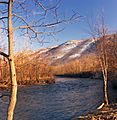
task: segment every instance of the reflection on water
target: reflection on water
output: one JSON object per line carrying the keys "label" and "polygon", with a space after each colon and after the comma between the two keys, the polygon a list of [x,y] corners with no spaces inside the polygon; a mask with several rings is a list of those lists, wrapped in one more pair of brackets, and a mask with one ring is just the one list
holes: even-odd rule
{"label": "reflection on water", "polygon": [[[74,116],[81,115],[85,114],[95,109],[101,104],[102,100],[102,81],[100,80],[96,80],[73,78],[57,78],[56,81],[57,81],[55,84],[38,86],[31,86],[19,88],[18,96],[18,100],[15,112],[15,119],[13,120],[71,120]],[[7,103],[3,103],[5,102],[2,100],[0,100],[0,117],[4,120],[5,118],[6,113],[6,109]],[[110,96],[110,100],[116,102],[117,102],[116,95],[115,96],[116,91],[114,92],[113,93],[111,88],[110,93],[114,96]]]}

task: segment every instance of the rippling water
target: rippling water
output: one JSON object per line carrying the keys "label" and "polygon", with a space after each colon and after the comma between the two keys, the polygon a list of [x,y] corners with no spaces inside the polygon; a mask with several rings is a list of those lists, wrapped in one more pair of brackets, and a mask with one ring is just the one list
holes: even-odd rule
{"label": "rippling water", "polygon": [[[101,104],[103,95],[102,92],[102,81],[100,80],[83,79],[75,78],[57,78],[55,84],[48,85],[34,86],[28,86],[19,88],[18,95],[18,99],[15,112],[14,120],[70,120],[75,116],[82,115],[94,110]],[[6,110],[8,103],[7,97],[3,99],[0,99],[0,120],[5,120],[6,112]],[[117,100],[115,94],[116,93],[111,90],[110,91],[111,95],[114,95],[110,97],[110,101],[116,101]]]}

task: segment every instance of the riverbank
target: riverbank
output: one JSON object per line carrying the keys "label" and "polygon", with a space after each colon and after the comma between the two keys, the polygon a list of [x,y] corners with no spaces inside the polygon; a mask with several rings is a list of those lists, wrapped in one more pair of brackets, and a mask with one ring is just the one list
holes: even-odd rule
{"label": "riverbank", "polygon": [[81,72],[74,74],[76,73],[72,73],[60,74],[55,75],[59,77],[63,77],[76,78],[85,78],[98,79],[103,79],[102,73],[98,71],[97,72],[93,72],[90,71],[86,72]]}
{"label": "riverbank", "polygon": [[[17,82],[18,86],[22,86],[31,85],[39,85],[50,84],[55,83],[55,81],[54,77],[45,77],[47,78],[42,78],[38,80],[18,80]],[[0,83],[0,90],[3,89],[8,89],[10,87],[10,83],[5,81],[1,82]]]}
{"label": "riverbank", "polygon": [[115,104],[112,104],[107,107],[103,107],[102,109],[98,110],[95,111],[90,114],[84,116],[80,116],[72,119],[73,120],[117,120],[117,103],[113,103]]}

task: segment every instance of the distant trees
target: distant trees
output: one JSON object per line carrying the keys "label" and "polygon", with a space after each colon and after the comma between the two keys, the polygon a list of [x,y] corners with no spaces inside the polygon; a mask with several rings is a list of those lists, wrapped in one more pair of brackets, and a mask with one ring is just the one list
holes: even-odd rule
{"label": "distant trees", "polygon": [[95,54],[89,54],[91,55],[82,56],[80,59],[72,61],[60,66],[53,67],[54,74],[58,75],[62,74],[60,75],[69,74],[77,74],[85,72],[93,72],[91,73],[95,72],[94,73],[98,71],[100,71],[99,64],[98,60]]}
{"label": "distant trees", "polygon": [[32,59],[30,56],[31,54],[25,51],[23,51],[21,52],[16,54],[15,57],[16,70],[17,76],[17,81],[19,85],[28,84],[38,84],[43,83],[45,82],[46,84],[46,80],[49,84],[49,82],[51,83],[53,79],[53,75],[51,69],[51,68],[48,64],[46,60],[40,61],[42,60],[36,59]]}
{"label": "distant trees", "polygon": [[7,87],[10,82],[9,79],[9,68],[8,63],[4,57],[2,60],[1,58],[1,81],[0,82],[3,87]]}
{"label": "distant trees", "polygon": [[[14,59],[16,71],[17,77],[17,81],[18,85],[25,85],[36,84],[40,84],[53,83],[54,81],[51,66],[49,66],[47,61],[45,60],[41,61],[43,60],[37,59],[33,59],[29,56],[31,56],[31,53],[27,51],[23,51],[21,52],[17,52],[19,53],[15,54]],[[10,86],[9,75],[9,68],[8,63],[5,59],[1,60],[2,65],[1,66],[1,82],[0,80],[1,85],[2,85],[4,86],[0,86],[1,87],[8,87]]]}

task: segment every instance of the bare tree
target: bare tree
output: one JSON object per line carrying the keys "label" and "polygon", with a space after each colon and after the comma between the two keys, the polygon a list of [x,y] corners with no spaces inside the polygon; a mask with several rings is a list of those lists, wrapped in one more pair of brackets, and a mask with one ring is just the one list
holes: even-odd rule
{"label": "bare tree", "polygon": [[[5,1],[0,1],[0,6],[1,4],[2,8],[0,11],[2,17],[0,19],[2,25],[0,29],[7,34],[8,40],[8,54],[7,54],[2,51],[0,51],[0,55],[1,55],[7,58],[9,62],[10,73],[11,87],[11,95],[8,109],[8,113],[7,120],[13,120],[13,116],[17,98],[17,86],[16,73],[14,61],[13,42],[13,35],[14,31],[19,30],[22,35],[30,38],[30,40],[35,39],[36,39],[40,42],[43,42],[43,38],[46,36],[52,36],[63,29],[61,26],[60,29],[56,29],[56,27],[60,27],[58,25],[69,23],[73,23],[80,20],[79,19],[80,15],[76,12],[73,11],[73,15],[69,16],[67,16],[67,20],[65,16],[61,17],[59,15],[58,10],[60,6],[61,0],[55,1],[54,0],[54,5],[51,3],[43,1],[35,0],[28,0],[30,1],[24,0],[21,1],[17,0],[7,0]],[[39,36],[43,37],[42,38],[40,41]],[[50,21],[48,18],[50,18],[51,17]]]}
{"label": "bare tree", "polygon": [[98,108],[100,108],[104,106],[108,106],[109,102],[108,101],[108,94],[107,89],[108,89],[107,85],[108,87],[107,81],[108,83],[108,77],[109,67],[108,58],[109,60],[108,49],[107,43],[108,37],[108,29],[105,24],[104,19],[105,18],[101,15],[100,17],[99,15],[99,20],[98,18],[96,23],[92,25],[89,22],[90,33],[92,36],[95,42],[96,46],[96,53],[98,57],[99,62],[100,64],[103,77],[103,83],[104,81],[103,88],[104,96],[104,100],[103,104]]}

